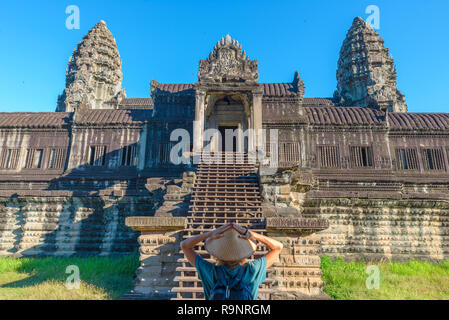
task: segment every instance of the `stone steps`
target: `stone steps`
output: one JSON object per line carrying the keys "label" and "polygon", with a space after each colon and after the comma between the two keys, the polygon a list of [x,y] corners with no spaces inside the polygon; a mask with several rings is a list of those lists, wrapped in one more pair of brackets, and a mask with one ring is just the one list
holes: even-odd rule
{"label": "stone steps", "polygon": [[[226,222],[235,222],[247,227],[264,225],[264,220],[262,216],[262,212],[259,181],[256,164],[227,163],[225,162],[219,165],[202,162],[199,165],[192,195],[186,231],[184,238],[214,229],[222,225]],[[179,265],[176,270],[179,274],[174,278],[179,285],[171,290],[177,294],[175,300],[193,300],[204,299],[203,289],[195,268],[191,266],[185,257],[178,259]],[[267,300],[273,291],[269,288],[273,282],[270,278],[259,289],[259,298]],[[204,243],[199,243],[195,249],[201,255],[210,262],[215,262],[204,248]],[[248,157],[242,154],[225,153],[220,156],[220,160],[234,160],[239,156],[247,161]],[[253,258],[263,256],[267,251],[263,246],[259,246]],[[251,229],[264,234],[265,229]],[[209,230],[203,226],[210,226]]]}

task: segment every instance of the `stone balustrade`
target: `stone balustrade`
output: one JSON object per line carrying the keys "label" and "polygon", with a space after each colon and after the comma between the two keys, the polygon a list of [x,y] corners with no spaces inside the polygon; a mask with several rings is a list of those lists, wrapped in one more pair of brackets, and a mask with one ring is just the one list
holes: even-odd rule
{"label": "stone balustrade", "polygon": [[130,217],[126,219],[126,225],[141,233],[138,239],[140,258],[140,265],[137,271],[133,289],[129,296],[136,296],[147,299],[169,299],[177,296],[170,290],[177,285],[174,281],[176,273],[177,261],[184,256],[180,251],[180,242],[182,239],[183,230],[187,227],[187,219],[183,217]]}

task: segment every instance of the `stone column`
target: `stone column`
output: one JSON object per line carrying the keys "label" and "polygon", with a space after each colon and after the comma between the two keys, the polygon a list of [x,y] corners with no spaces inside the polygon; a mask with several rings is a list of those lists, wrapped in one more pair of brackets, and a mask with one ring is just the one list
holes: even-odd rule
{"label": "stone column", "polygon": [[176,273],[177,261],[184,256],[180,252],[180,243],[187,219],[183,217],[128,217],[125,222],[126,225],[134,230],[141,232],[139,239],[140,266],[137,271],[133,289],[130,295],[135,295],[145,299],[164,300],[175,297],[177,293],[172,293],[171,289],[176,286],[174,279]]}
{"label": "stone column", "polygon": [[248,153],[251,155],[255,155],[260,146],[261,138],[259,136],[260,132],[259,132],[262,128],[262,103],[263,91],[256,89],[258,90],[252,93],[252,103],[250,106],[250,111],[249,126],[251,133],[248,138]]}
{"label": "stone column", "polygon": [[247,132],[249,132],[248,139],[248,152],[250,155],[254,153],[256,150],[256,146],[255,148],[256,143],[254,127],[254,107],[252,104],[250,107],[250,113],[249,124],[248,128],[251,129]]}
{"label": "stone column", "polygon": [[203,142],[204,138],[203,136],[204,132],[205,100],[206,95],[204,91],[197,90],[195,96],[196,100],[195,111],[195,119],[196,125],[194,125],[194,131],[193,148],[194,154],[198,154],[202,152],[203,146]]}
{"label": "stone column", "polygon": [[255,143],[256,151],[259,149],[263,147],[263,146],[259,145],[262,143],[261,128],[262,130],[262,102],[263,92],[255,92],[257,93],[253,93],[253,98],[252,96],[253,102],[253,127],[255,134]]}
{"label": "stone column", "polygon": [[326,219],[320,219],[293,217],[274,217],[266,219],[266,223],[267,235],[283,243],[284,247],[279,257],[279,261],[272,266],[270,276],[274,281],[273,288],[275,291],[270,298],[274,299],[290,300],[303,299],[330,299],[322,290],[324,284],[321,278],[320,259],[319,252],[320,240],[319,236],[314,233],[328,228],[329,224]]}
{"label": "stone column", "polygon": [[237,136],[237,142],[238,140],[237,147],[237,152],[244,152],[245,148],[244,147],[244,140],[243,132],[242,123],[238,123],[237,131],[238,129]]}
{"label": "stone column", "polygon": [[138,155],[137,162],[137,166],[138,170],[143,170],[145,167],[145,155],[147,154],[146,150],[147,146],[148,126],[148,123],[146,123],[142,128],[138,142],[136,143],[138,152],[137,157]]}
{"label": "stone column", "polygon": [[253,94],[253,108],[254,116],[253,114],[254,120],[254,131],[256,134],[256,148],[259,149],[262,142],[262,137],[258,135],[260,134],[260,130],[262,130],[262,102],[263,92],[257,92]]}

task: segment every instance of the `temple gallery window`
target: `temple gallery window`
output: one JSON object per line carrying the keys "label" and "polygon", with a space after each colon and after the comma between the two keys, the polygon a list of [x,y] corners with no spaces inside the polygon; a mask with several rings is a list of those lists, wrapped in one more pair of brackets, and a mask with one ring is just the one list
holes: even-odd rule
{"label": "temple gallery window", "polygon": [[445,170],[445,166],[444,157],[442,150],[438,148],[433,148],[431,149],[423,149],[421,150],[422,154],[422,157],[425,170],[441,170],[439,171]]}
{"label": "temple gallery window", "polygon": [[124,146],[121,150],[121,166],[136,166],[137,164],[137,149],[135,145],[131,145],[127,146]]}
{"label": "temple gallery window", "polygon": [[351,146],[350,149],[350,156],[352,167],[358,168],[371,167],[373,166],[373,158],[372,149],[371,147],[355,146]]}
{"label": "temple gallery window", "polygon": [[400,170],[419,170],[419,165],[418,154],[416,149],[405,148],[403,149],[396,149],[396,156],[398,168]]}
{"label": "temple gallery window", "polygon": [[107,150],[106,146],[90,146],[89,164],[92,166],[104,166],[106,163],[106,150]]}
{"label": "temple gallery window", "polygon": [[25,168],[32,169],[39,169],[42,167],[43,149],[28,149],[27,154],[25,166]]}
{"label": "temple gallery window", "polygon": [[339,150],[338,146],[318,146],[319,163],[321,168],[336,168],[340,167],[339,154]]}
{"label": "temple gallery window", "polygon": [[298,163],[300,159],[299,158],[300,153],[299,152],[299,143],[297,142],[281,142],[279,146],[279,162],[282,163]]}
{"label": "temple gallery window", "polygon": [[170,164],[172,163],[170,157],[171,151],[175,144],[176,143],[172,142],[167,143],[163,142],[163,143],[154,144],[152,148],[152,153],[158,164]]}
{"label": "temple gallery window", "polygon": [[65,150],[61,148],[57,149],[51,149],[48,161],[48,168],[53,169],[60,169],[64,167],[64,152]]}
{"label": "temple gallery window", "polygon": [[18,162],[20,153],[20,149],[4,149],[1,156],[0,163],[0,168],[3,169],[16,169],[18,165]]}

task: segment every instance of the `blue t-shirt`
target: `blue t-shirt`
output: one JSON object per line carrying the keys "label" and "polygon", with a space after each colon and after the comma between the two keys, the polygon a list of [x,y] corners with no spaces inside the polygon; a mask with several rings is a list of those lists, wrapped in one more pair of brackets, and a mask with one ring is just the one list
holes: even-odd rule
{"label": "blue t-shirt", "polygon": [[[257,300],[259,286],[266,280],[266,266],[267,264],[265,256],[256,260],[248,262],[242,281],[248,285],[253,300]],[[216,265],[205,260],[198,254],[195,260],[195,266],[198,272],[198,276],[202,283],[206,300],[209,300],[210,294],[217,280],[217,276]],[[224,267],[225,274],[231,279],[237,275],[240,269],[246,267],[238,265],[234,270]]]}

